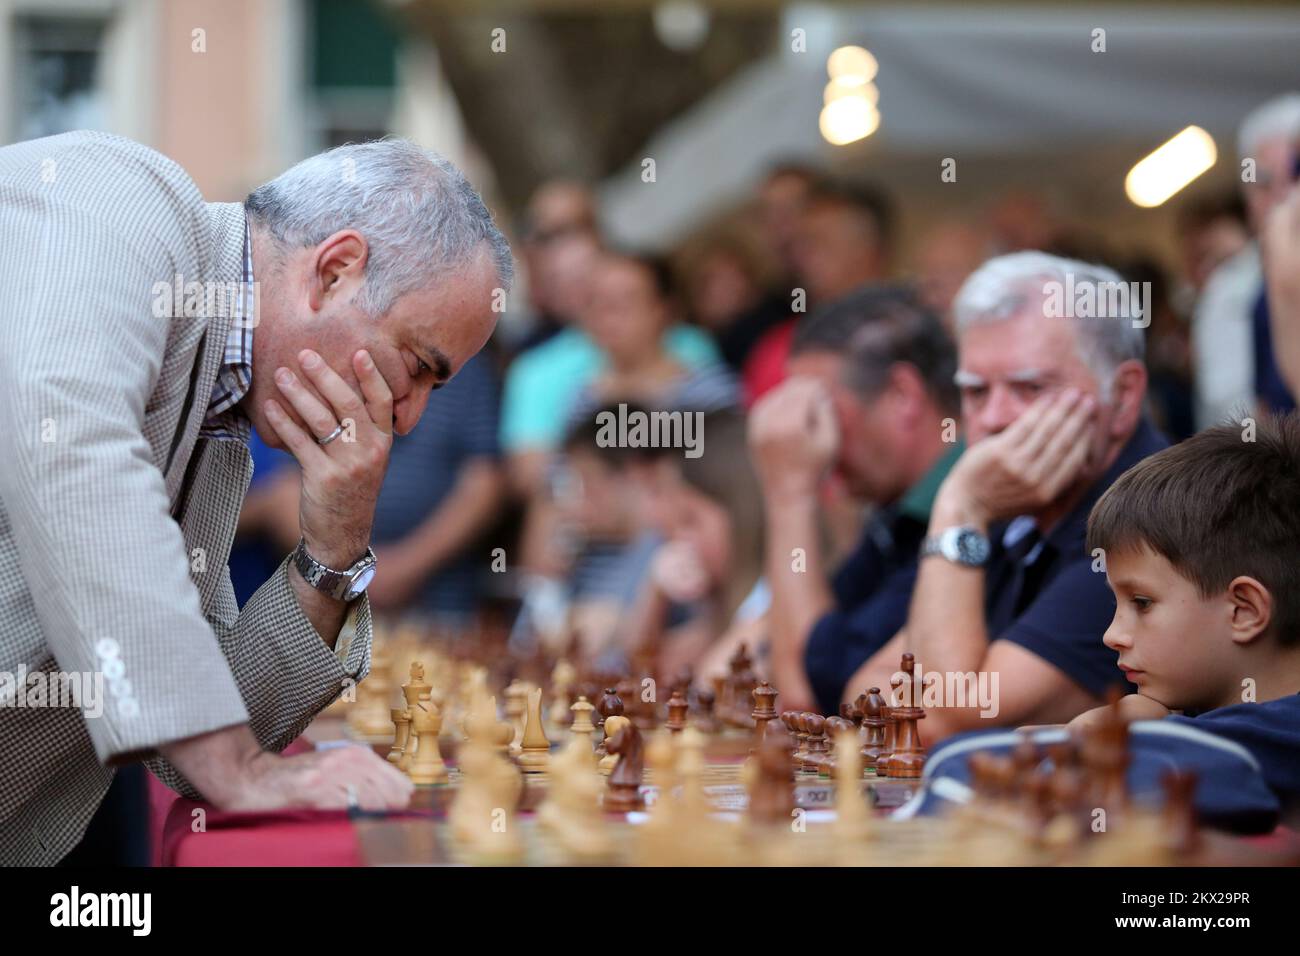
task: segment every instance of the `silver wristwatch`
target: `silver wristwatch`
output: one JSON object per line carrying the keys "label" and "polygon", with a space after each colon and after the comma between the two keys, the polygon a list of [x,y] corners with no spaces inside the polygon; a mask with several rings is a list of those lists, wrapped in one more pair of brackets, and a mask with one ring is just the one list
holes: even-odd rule
{"label": "silver wristwatch", "polygon": [[354,600],[363,593],[373,578],[376,570],[376,557],[369,547],[364,556],[346,570],[334,570],[316,561],[307,551],[304,539],[299,542],[291,556],[292,562],[310,586],[338,600],[349,602]]}
{"label": "silver wristwatch", "polygon": [[940,556],[953,563],[967,567],[983,567],[990,557],[991,549],[988,537],[973,527],[965,526],[958,526],[945,529],[937,535],[928,537],[923,542],[919,553],[922,558],[934,555]]}

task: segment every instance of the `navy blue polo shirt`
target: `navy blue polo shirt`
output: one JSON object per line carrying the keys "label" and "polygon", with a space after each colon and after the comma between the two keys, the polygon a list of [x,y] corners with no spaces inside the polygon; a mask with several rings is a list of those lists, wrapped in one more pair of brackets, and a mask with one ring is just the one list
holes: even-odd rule
{"label": "navy blue polo shirt", "polygon": [[1245,747],[1260,764],[1264,780],[1281,802],[1284,814],[1300,812],[1300,694],[1293,694],[1273,701],[1237,704],[1206,712],[1195,717],[1173,716],[1166,720],[1186,723],[1201,730],[1229,739]]}
{"label": "navy blue polo shirt", "polygon": [[[480,353],[467,361],[453,379],[431,394],[423,416],[409,434],[394,437],[388,468],[376,505],[372,538],[378,547],[403,539],[438,509],[453,490],[463,468],[475,460],[496,461],[499,457],[498,387],[490,356]],[[410,609],[457,618],[468,616],[477,609],[481,578],[488,564],[486,555],[465,553],[451,559],[424,582]]]}
{"label": "navy blue polo shirt", "polygon": [[991,527],[992,552],[987,571],[985,597],[986,627],[991,639],[1017,643],[1064,673],[1079,686],[1099,697],[1117,683],[1126,692],[1136,692],[1118,670],[1117,655],[1101,641],[1114,616],[1115,601],[1103,571],[1093,569],[1093,559],[1086,549],[1086,523],[1093,505],[1124,471],[1169,444],[1163,435],[1144,418],[1108,471],[1089,488],[1079,503],[1043,537],[1027,518]]}
{"label": "navy blue polo shirt", "polygon": [[931,506],[942,482],[965,448],[960,442],[942,456],[920,480],[894,505],[878,510],[868,521],[858,545],[838,570],[830,583],[836,606],[815,623],[805,647],[804,666],[820,712],[835,714],[851,676],[905,625],[918,569],[919,547],[927,531]]}

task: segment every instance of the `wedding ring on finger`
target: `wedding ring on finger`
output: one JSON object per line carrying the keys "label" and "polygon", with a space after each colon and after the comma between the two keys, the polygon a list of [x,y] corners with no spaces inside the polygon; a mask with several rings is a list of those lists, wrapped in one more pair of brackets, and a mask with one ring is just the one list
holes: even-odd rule
{"label": "wedding ring on finger", "polygon": [[356,786],[349,783],[346,787],[346,797],[348,810],[355,810],[359,808],[359,800]]}
{"label": "wedding ring on finger", "polygon": [[343,425],[339,423],[330,434],[323,438],[318,438],[316,439],[319,445],[323,446],[327,445],[339,437],[343,433],[344,429]]}

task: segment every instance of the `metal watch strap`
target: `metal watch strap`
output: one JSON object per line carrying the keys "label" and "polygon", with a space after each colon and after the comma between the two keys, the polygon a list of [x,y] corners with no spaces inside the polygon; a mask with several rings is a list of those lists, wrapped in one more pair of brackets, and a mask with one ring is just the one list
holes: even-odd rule
{"label": "metal watch strap", "polygon": [[368,547],[365,556],[348,569],[341,571],[333,569],[315,560],[306,549],[305,540],[301,540],[292,555],[292,561],[303,577],[310,586],[338,600],[347,600],[347,593],[356,575],[366,563],[374,563],[374,553]]}

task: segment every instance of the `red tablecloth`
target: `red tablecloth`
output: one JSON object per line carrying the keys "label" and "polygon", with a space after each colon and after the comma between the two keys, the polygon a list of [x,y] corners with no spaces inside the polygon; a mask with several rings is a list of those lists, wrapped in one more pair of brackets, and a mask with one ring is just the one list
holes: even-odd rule
{"label": "red tablecloth", "polygon": [[[202,803],[182,798],[150,775],[151,833],[153,840],[153,863],[157,866],[356,866],[362,863],[354,831],[346,811],[283,811],[272,813],[224,813]],[[286,755],[312,749],[310,743],[300,739],[285,750]]]}

